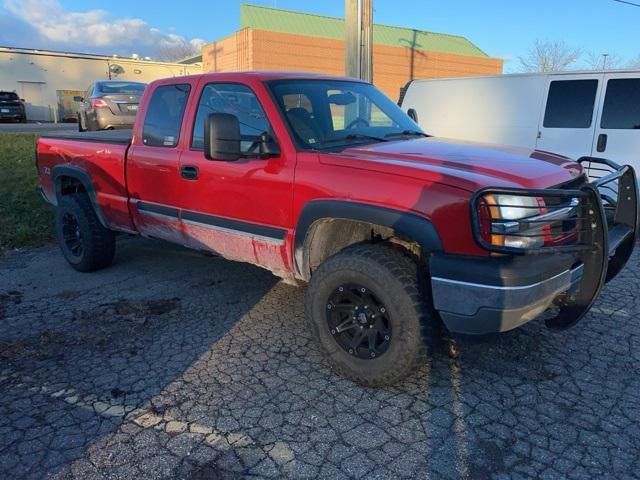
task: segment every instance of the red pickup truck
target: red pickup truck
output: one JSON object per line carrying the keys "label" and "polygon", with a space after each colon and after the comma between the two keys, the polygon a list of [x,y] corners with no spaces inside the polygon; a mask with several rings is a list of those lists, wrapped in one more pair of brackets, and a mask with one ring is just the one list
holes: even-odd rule
{"label": "red pickup truck", "polygon": [[334,371],[366,385],[390,384],[411,371],[423,356],[440,321],[451,333],[476,335],[513,329],[549,310],[545,320],[548,327],[560,329],[574,324],[589,310],[604,284],[621,270],[634,248],[638,223],[637,181],[632,168],[592,157],[575,161],[551,153],[455,142],[428,136],[401,109],[370,84],[353,79],[297,73],[249,72],[190,76],[153,81],[144,93],[133,131],[44,135],[37,144],[37,162],[43,197],[55,207],[55,230],[64,257],[79,272],[106,268],[114,259],[115,231],[157,238],[262,266],[290,282],[308,283],[305,302],[309,326]]}

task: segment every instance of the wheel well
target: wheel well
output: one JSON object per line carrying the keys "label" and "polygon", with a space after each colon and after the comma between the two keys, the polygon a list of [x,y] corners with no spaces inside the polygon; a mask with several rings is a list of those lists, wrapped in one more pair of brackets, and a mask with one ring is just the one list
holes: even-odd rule
{"label": "wheel well", "polygon": [[58,187],[59,196],[62,196],[77,193],[87,193],[86,188],[82,182],[76,178],[69,176],[60,176],[58,179],[59,184]]}
{"label": "wheel well", "polygon": [[323,218],[313,223],[307,232],[304,243],[304,264],[302,273],[307,281],[312,273],[327,258],[352,245],[366,242],[373,243],[386,241],[397,245],[419,259],[421,255],[420,245],[412,239],[404,237],[392,228],[371,223],[347,219]]}

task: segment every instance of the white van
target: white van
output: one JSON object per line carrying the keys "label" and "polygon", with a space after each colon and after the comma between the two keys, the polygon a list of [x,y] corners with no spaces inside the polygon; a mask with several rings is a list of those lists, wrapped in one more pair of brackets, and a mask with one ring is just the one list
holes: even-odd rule
{"label": "white van", "polygon": [[620,164],[630,164],[640,173],[640,70],[617,70],[604,72],[568,72],[544,74],[518,74],[484,77],[420,80],[410,82],[400,103],[403,111],[415,110],[418,123],[426,132],[436,136],[538,149],[565,155],[575,159],[584,156],[604,157]]}

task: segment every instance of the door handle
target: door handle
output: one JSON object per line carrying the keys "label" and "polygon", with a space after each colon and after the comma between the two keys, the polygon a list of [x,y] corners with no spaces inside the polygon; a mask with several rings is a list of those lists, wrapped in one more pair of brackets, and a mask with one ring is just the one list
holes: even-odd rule
{"label": "door handle", "polygon": [[601,134],[598,136],[597,145],[597,152],[603,152],[606,150],[608,137],[607,134]]}
{"label": "door handle", "polygon": [[186,166],[181,166],[180,171],[181,177],[188,180],[194,180],[198,179],[198,174],[199,172],[197,167],[195,166],[184,165]]}

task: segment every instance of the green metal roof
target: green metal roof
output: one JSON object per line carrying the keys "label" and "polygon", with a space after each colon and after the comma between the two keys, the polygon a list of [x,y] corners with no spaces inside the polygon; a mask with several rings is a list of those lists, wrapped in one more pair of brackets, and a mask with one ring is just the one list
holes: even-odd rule
{"label": "green metal roof", "polygon": [[[287,33],[322,37],[326,38],[344,40],[344,20],[339,18],[308,14],[286,10],[242,4],[240,8],[241,14],[241,28],[250,28]],[[481,57],[489,57],[486,53],[467,39],[461,36],[430,32],[406,28],[374,24],[373,31],[373,43],[401,47],[412,47],[418,50],[443,52]]]}

